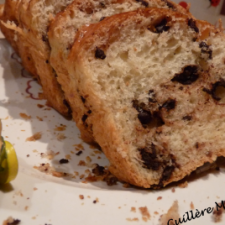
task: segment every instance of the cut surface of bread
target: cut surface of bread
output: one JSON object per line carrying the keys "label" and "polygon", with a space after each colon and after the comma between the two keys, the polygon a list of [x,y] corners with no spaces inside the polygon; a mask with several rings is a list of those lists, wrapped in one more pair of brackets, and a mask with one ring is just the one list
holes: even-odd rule
{"label": "cut surface of bread", "polygon": [[[85,96],[80,96],[79,93],[71,96],[67,96],[67,89],[69,80],[68,76],[68,72],[66,64],[67,58],[74,41],[80,41],[76,40],[82,37],[82,33],[75,38],[77,31],[84,25],[86,25],[88,30],[89,23],[90,24],[96,23],[112,15],[135,10],[139,8],[155,7],[160,8],[168,8],[174,11],[178,11],[188,15],[188,11],[176,4],[170,1],[154,0],[137,1],[135,0],[105,0],[101,1],[89,0],[76,0],[63,11],[59,13],[51,23],[48,34],[49,41],[51,48],[50,62],[57,74],[57,79],[61,86],[65,94],[65,97],[69,104],[72,110],[73,119],[75,120],[77,125],[81,132],[82,139],[87,142],[93,142],[94,140],[92,133],[91,127],[87,127],[86,124],[80,115],[89,114],[90,109],[85,104]],[[72,98],[73,102],[70,102],[70,98]],[[77,107],[78,104],[79,110]]]}
{"label": "cut surface of bread", "polygon": [[81,117],[87,125],[91,127],[95,138],[111,163],[110,171],[120,179],[138,186],[148,188],[161,188],[172,182],[180,180],[205,163],[215,161],[218,156],[225,156],[225,62],[225,35],[206,22],[195,20],[184,15],[164,9],[149,8],[125,13],[107,18],[95,25],[86,32],[80,42],[73,45],[67,64],[69,71],[68,95],[72,95],[77,90],[81,96],[85,96],[85,103],[89,108],[89,114],[85,114]]}

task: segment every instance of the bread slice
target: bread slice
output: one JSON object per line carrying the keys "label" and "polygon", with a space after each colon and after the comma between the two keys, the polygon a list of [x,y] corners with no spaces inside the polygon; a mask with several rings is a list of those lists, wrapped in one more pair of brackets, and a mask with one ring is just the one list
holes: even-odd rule
{"label": "bread slice", "polygon": [[180,180],[205,163],[215,161],[218,156],[225,156],[225,74],[225,35],[207,22],[191,19],[184,15],[164,9],[149,8],[125,13],[107,18],[95,25],[91,26],[79,43],[75,43],[70,53],[67,65],[69,70],[68,95],[72,95],[77,89],[81,96],[85,96],[85,102],[89,107],[89,113],[82,116],[87,126],[91,126],[95,138],[111,163],[110,171],[120,179],[135,185],[146,188],[161,188],[172,182]]}
{"label": "bread slice", "polygon": [[[114,14],[135,10],[139,8],[153,7],[164,8],[169,8],[174,11],[178,11],[189,15],[188,11],[176,4],[170,1],[152,0],[145,0],[141,1],[131,0],[104,0],[100,1],[88,0],[76,0],[63,11],[59,13],[51,23],[48,34],[49,41],[51,48],[50,62],[57,74],[57,79],[61,86],[65,94],[65,97],[72,110],[73,118],[81,132],[82,139],[87,142],[93,142],[94,140],[92,133],[91,127],[87,127],[85,122],[78,114],[88,114],[89,109],[81,102],[85,103],[85,96],[81,96],[76,94],[71,96],[67,96],[67,89],[69,80],[67,67],[66,65],[66,61],[71,48],[75,40],[75,36],[80,27],[84,25],[88,26],[90,24],[96,23]],[[70,102],[69,98],[73,98],[73,102]],[[79,110],[77,107],[78,104]]]}
{"label": "bread slice", "polygon": [[[58,12],[64,9],[73,0],[21,0],[16,3],[18,4],[14,12],[17,16],[18,21],[16,23],[7,18],[5,19],[3,24],[7,30],[11,30],[12,32],[16,32],[20,34],[19,41],[14,38],[14,42],[18,50],[20,48],[22,49],[18,51],[22,59],[23,62],[26,66],[25,60],[32,59],[33,66],[40,80],[43,89],[44,95],[48,101],[48,104],[65,116],[69,116],[70,112],[67,104],[64,98],[64,95],[59,84],[58,84],[54,70],[49,63],[50,47],[48,43],[47,32],[48,26],[50,22]],[[22,57],[22,56],[27,53],[30,56]],[[17,1],[6,0],[11,3]],[[13,26],[12,26],[11,22],[14,22]],[[34,75],[35,72],[30,71]]]}
{"label": "bread slice", "polygon": [[2,12],[0,16],[0,28],[2,32],[8,41],[15,51],[21,58],[23,67],[35,77],[39,82],[40,84],[40,80],[35,67],[33,58],[30,51],[29,47],[26,43],[26,39],[23,34],[22,36],[22,30],[18,29],[19,19],[18,8],[20,1],[18,1],[6,0],[5,3],[2,8]]}

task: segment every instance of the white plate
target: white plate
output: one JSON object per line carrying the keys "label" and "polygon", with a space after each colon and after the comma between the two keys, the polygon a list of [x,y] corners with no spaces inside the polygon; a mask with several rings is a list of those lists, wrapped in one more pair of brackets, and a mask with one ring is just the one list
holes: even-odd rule
{"label": "white plate", "polygon": [[[79,132],[74,123],[65,119],[52,109],[46,110],[48,107],[39,108],[37,104],[45,105],[45,100],[33,100],[27,92],[33,93],[34,97],[37,97],[37,93],[42,91],[40,86],[30,78],[26,78],[22,76],[22,66],[12,56],[12,50],[4,39],[0,39],[0,117],[3,123],[3,136],[13,144],[17,152],[19,163],[19,173],[17,178],[9,185],[0,186],[0,224],[10,216],[21,220],[21,225],[42,225],[46,224],[57,225],[67,224],[71,225],[88,224],[108,225],[123,224],[159,224],[159,219],[160,215],[166,212],[176,199],[178,200],[180,216],[183,217],[184,213],[191,210],[190,205],[192,201],[194,207],[193,212],[200,211],[208,207],[215,207],[215,202],[220,202],[224,197],[224,184],[225,176],[223,168],[220,172],[215,173],[211,172],[189,181],[188,187],[184,188],[180,188],[176,185],[167,188],[162,190],[146,190],[131,188],[125,188],[120,184],[110,187],[105,182],[86,183],[82,183],[83,179],[78,178],[59,178],[44,174],[33,167],[48,162],[58,170],[69,173],[74,173],[74,171],[78,171],[80,175],[85,174],[84,170],[91,169],[86,166],[78,166],[80,159],[85,161],[88,154],[91,158],[93,163],[97,163],[100,165],[106,165],[109,163],[102,153],[93,155],[93,150],[79,138]],[[211,213],[197,219],[186,222],[189,224],[214,224]],[[143,222],[139,207],[147,206],[152,218],[147,222]],[[49,150],[61,153],[50,160],[41,157],[41,153],[45,153]],[[32,143],[25,140],[37,132],[42,132],[42,138]],[[76,153],[75,146],[73,146],[81,143],[84,148],[83,154],[79,156],[70,152],[72,151]],[[67,155],[71,155],[71,159],[68,164],[59,165],[59,160]],[[66,125],[65,131],[56,131],[55,128],[61,124]],[[58,133],[63,133],[67,138],[58,142],[57,137]],[[27,120],[21,117],[19,113],[24,113],[32,118]],[[28,82],[32,87],[26,92]],[[140,221],[128,221],[136,217]],[[97,197],[99,201],[95,205],[93,202]],[[84,200],[79,199],[79,195],[84,195]],[[131,207],[136,207],[136,212],[131,211]],[[42,118],[44,121],[39,121],[38,117]],[[175,192],[172,192],[172,188],[175,188]],[[220,224],[224,224],[225,218]],[[102,159],[97,159],[99,155]],[[161,196],[161,200],[156,199]]]}

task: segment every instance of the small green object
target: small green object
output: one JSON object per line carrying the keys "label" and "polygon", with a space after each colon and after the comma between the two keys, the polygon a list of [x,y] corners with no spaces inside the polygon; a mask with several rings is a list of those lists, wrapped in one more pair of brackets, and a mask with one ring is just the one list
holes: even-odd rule
{"label": "small green object", "polygon": [[18,171],[18,162],[15,150],[11,143],[7,142],[9,141],[4,141],[3,137],[0,137],[1,138],[0,143],[0,145],[2,140],[2,146],[0,150],[0,184],[3,184],[8,183],[16,178]]}

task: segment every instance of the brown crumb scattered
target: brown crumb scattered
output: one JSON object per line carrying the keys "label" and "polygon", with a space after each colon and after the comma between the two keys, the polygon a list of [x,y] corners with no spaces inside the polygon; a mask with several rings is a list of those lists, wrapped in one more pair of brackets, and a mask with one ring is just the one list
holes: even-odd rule
{"label": "brown crumb scattered", "polygon": [[93,168],[92,172],[94,175],[89,174],[87,178],[86,176],[85,180],[89,182],[104,181],[106,182],[108,186],[116,185],[118,180],[115,176],[111,174],[109,170],[104,168],[103,166],[98,166],[100,165],[96,164],[94,170]]}
{"label": "brown crumb scattered", "polygon": [[85,173],[90,174],[91,172],[88,168],[87,170],[86,168]]}
{"label": "brown crumb scattered", "polygon": [[156,211],[153,213],[156,215],[160,214]]}
{"label": "brown crumb scattered", "polygon": [[81,143],[79,144],[72,145],[74,146],[76,151],[84,150],[84,148],[82,144]]}
{"label": "brown crumb scattered", "polygon": [[14,219],[10,216],[9,218],[8,216],[8,219],[4,221],[3,220],[3,225],[16,225],[20,224],[21,221],[18,219]]}
{"label": "brown crumb scattered", "polygon": [[33,167],[41,172],[43,172],[47,174],[50,174],[55,177],[64,177],[68,175],[69,174],[61,172],[55,171],[56,170],[52,167],[51,167],[49,163],[42,163],[41,165],[37,167],[38,166],[35,166]]}
{"label": "brown crumb scattered", "polygon": [[139,219],[137,218],[126,218],[126,220],[131,222],[134,221],[139,221]]}
{"label": "brown crumb scattered", "polygon": [[88,163],[92,161],[92,160],[88,155],[86,158],[86,162]]}
{"label": "brown crumb scattered", "polygon": [[131,212],[136,212],[136,208],[135,207],[131,207]]}
{"label": "brown crumb scattered", "polygon": [[150,220],[151,217],[147,207],[146,206],[144,207],[139,207],[139,210],[142,215],[142,220],[146,222],[149,220]]}
{"label": "brown crumb scattered", "polygon": [[223,206],[222,207],[222,203],[218,204],[221,208],[214,208],[213,215],[212,213],[213,221],[216,223],[222,221],[222,218],[223,214],[225,211],[224,207],[225,203],[225,202],[223,202]]}
{"label": "brown crumb scattered", "polygon": [[66,125],[60,124],[60,126],[55,126],[57,127],[53,130],[58,131],[64,131],[66,129]]}
{"label": "brown crumb scattered", "polygon": [[42,137],[42,133],[40,132],[35,133],[33,136],[27,138],[26,141],[34,141],[38,140]]}
{"label": "brown crumb scattered", "polygon": [[79,195],[79,197],[82,201],[84,198],[84,196],[83,195]]}
{"label": "brown crumb scattered", "polygon": [[38,190],[35,186],[33,189],[34,191]]}
{"label": "brown crumb scattered", "polygon": [[71,160],[71,155],[67,154],[66,156],[65,154],[65,158],[69,160]]}
{"label": "brown crumb scattered", "polygon": [[97,198],[92,202],[95,204],[99,202],[99,199]]}
{"label": "brown crumb scattered", "polygon": [[21,118],[22,118],[26,120],[32,119],[31,118],[31,116],[28,116],[28,115],[24,113],[20,113]]}
{"label": "brown crumb scattered", "polygon": [[53,159],[55,156],[59,154],[59,152],[55,152],[57,153],[53,152],[55,151],[49,150],[48,149],[47,153],[41,153],[41,157],[44,158],[48,159],[49,160]]}
{"label": "brown crumb scattered", "polygon": [[25,210],[27,211],[28,210],[28,206],[25,206],[24,209]]}
{"label": "brown crumb scattered", "polygon": [[81,166],[86,166],[86,165],[85,161],[81,160],[80,160],[78,165]]}
{"label": "brown crumb scattered", "polygon": [[101,159],[100,155],[99,157],[98,155],[97,159]]}
{"label": "brown crumb scattered", "polygon": [[102,152],[98,150],[95,150],[94,153],[97,154],[102,154]]}
{"label": "brown crumb scattered", "polygon": [[43,108],[44,106],[45,105],[38,104],[36,105],[40,108]]}
{"label": "brown crumb scattered", "polygon": [[180,188],[186,188],[188,186],[188,182],[186,181],[181,183],[178,185]]}
{"label": "brown crumb scattered", "polygon": [[193,210],[195,208],[193,202],[190,203],[190,208]]}
{"label": "brown crumb scattered", "polygon": [[44,120],[40,117],[36,116],[36,117],[39,121],[43,121]]}
{"label": "brown crumb scattered", "polygon": [[80,175],[80,179],[82,179],[86,176],[83,174],[82,174]]}
{"label": "brown crumb scattered", "polygon": [[157,200],[161,200],[162,198],[160,195],[157,199]]}
{"label": "brown crumb scattered", "polygon": [[179,217],[178,208],[178,202],[176,201],[175,200],[173,204],[170,208],[167,213],[162,215],[160,219],[161,225],[171,225],[174,223],[171,221],[170,220],[170,224],[168,224],[168,222],[170,219],[177,220],[178,220],[180,216]]}
{"label": "brown crumb scattered", "polygon": [[28,157],[31,155],[27,154],[27,158]]}
{"label": "brown crumb scattered", "polygon": [[175,187],[174,189],[173,187],[171,191],[174,193],[175,191]]}
{"label": "brown crumb scattered", "polygon": [[53,171],[52,174],[53,176],[58,177],[64,177],[66,174],[62,172]]}
{"label": "brown crumb scattered", "polygon": [[64,134],[60,133],[58,134],[57,135],[57,140],[61,141],[62,140],[66,139],[66,136]]}
{"label": "brown crumb scattered", "polygon": [[75,171],[74,172],[74,173],[77,177],[79,174],[79,172]]}

